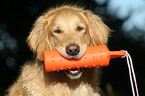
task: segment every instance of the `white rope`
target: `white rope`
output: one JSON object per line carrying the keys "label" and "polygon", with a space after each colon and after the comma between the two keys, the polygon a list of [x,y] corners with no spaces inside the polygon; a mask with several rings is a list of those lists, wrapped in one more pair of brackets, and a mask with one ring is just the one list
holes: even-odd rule
{"label": "white rope", "polygon": [[[127,51],[125,51],[126,55],[127,63],[129,71],[129,75],[132,89],[132,92],[133,96],[138,96],[139,96],[137,84],[135,73],[133,65],[132,59],[130,55]],[[134,83],[133,84],[133,82],[134,82]],[[134,87],[135,87],[135,88],[134,89]],[[136,95],[135,94],[136,92]]]}

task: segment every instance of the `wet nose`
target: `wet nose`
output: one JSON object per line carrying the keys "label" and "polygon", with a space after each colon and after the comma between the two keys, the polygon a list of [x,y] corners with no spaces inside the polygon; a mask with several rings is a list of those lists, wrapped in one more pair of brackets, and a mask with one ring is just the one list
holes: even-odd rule
{"label": "wet nose", "polygon": [[71,56],[73,56],[77,55],[80,51],[80,47],[76,44],[69,44],[66,48],[66,53]]}

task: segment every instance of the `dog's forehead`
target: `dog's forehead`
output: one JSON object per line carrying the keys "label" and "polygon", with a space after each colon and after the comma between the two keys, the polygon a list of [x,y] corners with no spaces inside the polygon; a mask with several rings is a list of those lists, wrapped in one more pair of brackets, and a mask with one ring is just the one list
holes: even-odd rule
{"label": "dog's forehead", "polygon": [[72,24],[79,23],[84,23],[85,20],[84,19],[81,12],[75,11],[76,10],[66,9],[62,9],[58,11],[54,14],[53,18],[53,22],[58,23],[64,23],[62,24],[67,23],[71,24],[70,23]]}

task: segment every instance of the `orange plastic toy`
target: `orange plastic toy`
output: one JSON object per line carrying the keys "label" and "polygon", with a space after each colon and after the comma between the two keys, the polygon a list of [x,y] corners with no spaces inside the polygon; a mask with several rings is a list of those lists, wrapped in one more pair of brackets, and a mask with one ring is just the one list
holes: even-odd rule
{"label": "orange plastic toy", "polygon": [[105,45],[100,45],[98,46],[88,46],[86,51],[84,55],[81,59],[68,59],[64,57],[59,53],[55,50],[44,51],[44,60],[45,68],[46,72],[57,71],[70,69],[79,68],[84,68],[99,67],[108,66],[109,64],[110,59],[113,58],[117,58],[123,56],[125,56],[125,51],[109,51],[108,47]]}

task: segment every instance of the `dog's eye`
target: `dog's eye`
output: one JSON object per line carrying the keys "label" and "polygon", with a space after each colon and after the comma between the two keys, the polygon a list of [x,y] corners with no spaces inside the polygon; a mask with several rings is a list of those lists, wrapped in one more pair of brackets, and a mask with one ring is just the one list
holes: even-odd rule
{"label": "dog's eye", "polygon": [[57,33],[60,33],[62,31],[58,29],[53,32]]}
{"label": "dog's eye", "polygon": [[83,28],[79,26],[77,27],[77,31],[81,31],[85,28]]}

